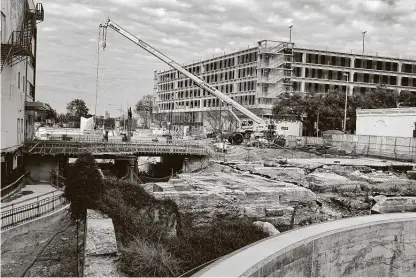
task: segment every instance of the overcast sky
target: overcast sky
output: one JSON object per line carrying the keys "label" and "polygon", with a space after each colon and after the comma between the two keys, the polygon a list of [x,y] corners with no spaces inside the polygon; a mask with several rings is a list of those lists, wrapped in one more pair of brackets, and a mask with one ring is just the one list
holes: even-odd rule
{"label": "overcast sky", "polygon": [[[365,42],[366,51],[399,53],[406,56],[416,56],[416,0],[374,0],[370,1],[348,0],[294,0],[290,1],[262,0],[107,0],[42,0],[45,11],[45,21],[38,25],[37,92],[37,100],[49,103],[59,112],[66,112],[66,104],[73,99],[78,98],[84,99],[93,115],[95,103],[98,24],[108,17],[135,35],[180,63],[189,63],[196,60],[253,46],[261,39],[289,40],[289,26],[294,25],[292,31],[292,41],[299,44],[320,45],[329,47],[360,50],[362,46],[362,31],[367,31]],[[97,115],[103,115],[107,109],[113,117],[118,115],[120,106],[134,105],[143,95],[153,93],[153,71],[167,69],[166,65],[109,28],[106,51],[100,53],[100,60]]]}

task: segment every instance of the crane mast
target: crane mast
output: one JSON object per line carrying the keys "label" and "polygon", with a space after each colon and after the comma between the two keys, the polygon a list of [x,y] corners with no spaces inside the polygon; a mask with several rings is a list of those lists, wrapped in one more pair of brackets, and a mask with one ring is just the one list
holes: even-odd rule
{"label": "crane mast", "polygon": [[[198,77],[189,72],[176,62],[167,56],[157,50],[142,40],[141,40],[130,33],[108,18],[102,25],[101,23],[99,27],[104,28],[104,38],[103,47],[106,47],[105,40],[107,27],[109,27],[125,37],[151,54],[167,64],[181,73],[192,80],[197,86],[207,91],[225,103],[231,106],[252,120],[256,123],[263,126],[267,126],[266,122],[260,117],[255,114],[214,87]],[[233,112],[232,114],[239,119]]]}

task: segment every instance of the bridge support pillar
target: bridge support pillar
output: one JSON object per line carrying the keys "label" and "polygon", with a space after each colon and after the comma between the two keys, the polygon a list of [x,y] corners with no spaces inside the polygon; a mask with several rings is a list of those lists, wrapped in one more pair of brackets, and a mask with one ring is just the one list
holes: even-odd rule
{"label": "bridge support pillar", "polygon": [[134,173],[136,173],[138,164],[136,156],[129,156],[127,157],[116,157],[114,161],[117,173],[117,177],[119,178],[123,178],[123,177],[127,178],[131,181],[134,181]]}
{"label": "bridge support pillar", "polygon": [[188,173],[196,171],[201,169],[202,168],[206,167],[207,164],[209,159],[207,157],[197,156],[188,156],[184,158],[183,167],[183,171],[184,173]]}

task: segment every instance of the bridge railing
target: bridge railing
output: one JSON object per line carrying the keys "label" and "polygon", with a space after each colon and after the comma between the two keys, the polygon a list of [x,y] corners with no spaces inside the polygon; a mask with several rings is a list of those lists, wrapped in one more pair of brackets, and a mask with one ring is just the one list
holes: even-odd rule
{"label": "bridge railing", "polygon": [[207,154],[207,149],[204,145],[191,141],[179,141],[170,143],[160,142],[141,141],[127,142],[95,142],[81,141],[77,142],[65,141],[33,141],[26,144],[24,149],[26,153],[49,154],[68,153],[77,154],[85,152],[96,153],[115,153],[113,152],[121,153],[126,152],[135,153],[139,152],[153,154],[173,153],[182,154],[188,154],[203,155]]}
{"label": "bridge railing", "polygon": [[1,230],[5,230],[10,228],[16,225],[25,223],[26,222],[37,217],[44,215],[57,209],[67,204],[67,200],[63,196],[63,192],[60,190],[56,190],[54,191],[40,195],[36,197],[24,200],[1,208]]}

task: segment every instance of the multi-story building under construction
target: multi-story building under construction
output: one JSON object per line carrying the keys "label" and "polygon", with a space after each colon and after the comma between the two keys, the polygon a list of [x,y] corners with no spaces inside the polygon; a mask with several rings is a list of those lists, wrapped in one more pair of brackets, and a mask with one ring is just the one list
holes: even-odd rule
{"label": "multi-story building under construction", "polygon": [[[260,116],[267,118],[272,117],[272,109],[275,98],[283,92],[321,92],[342,91],[351,94],[358,92],[364,92],[381,84],[396,91],[410,91],[416,93],[416,59],[401,57],[393,55],[381,56],[377,53],[370,53],[354,51],[349,52],[332,50],[320,47],[306,47],[287,42],[264,40],[254,47],[187,65],[183,67],[201,78]],[[155,71],[154,92],[156,96],[156,107],[155,116],[160,120],[164,120],[176,124],[182,124],[194,126],[206,125],[206,111],[224,109],[218,99],[198,87],[190,80],[174,69],[165,71]]]}

